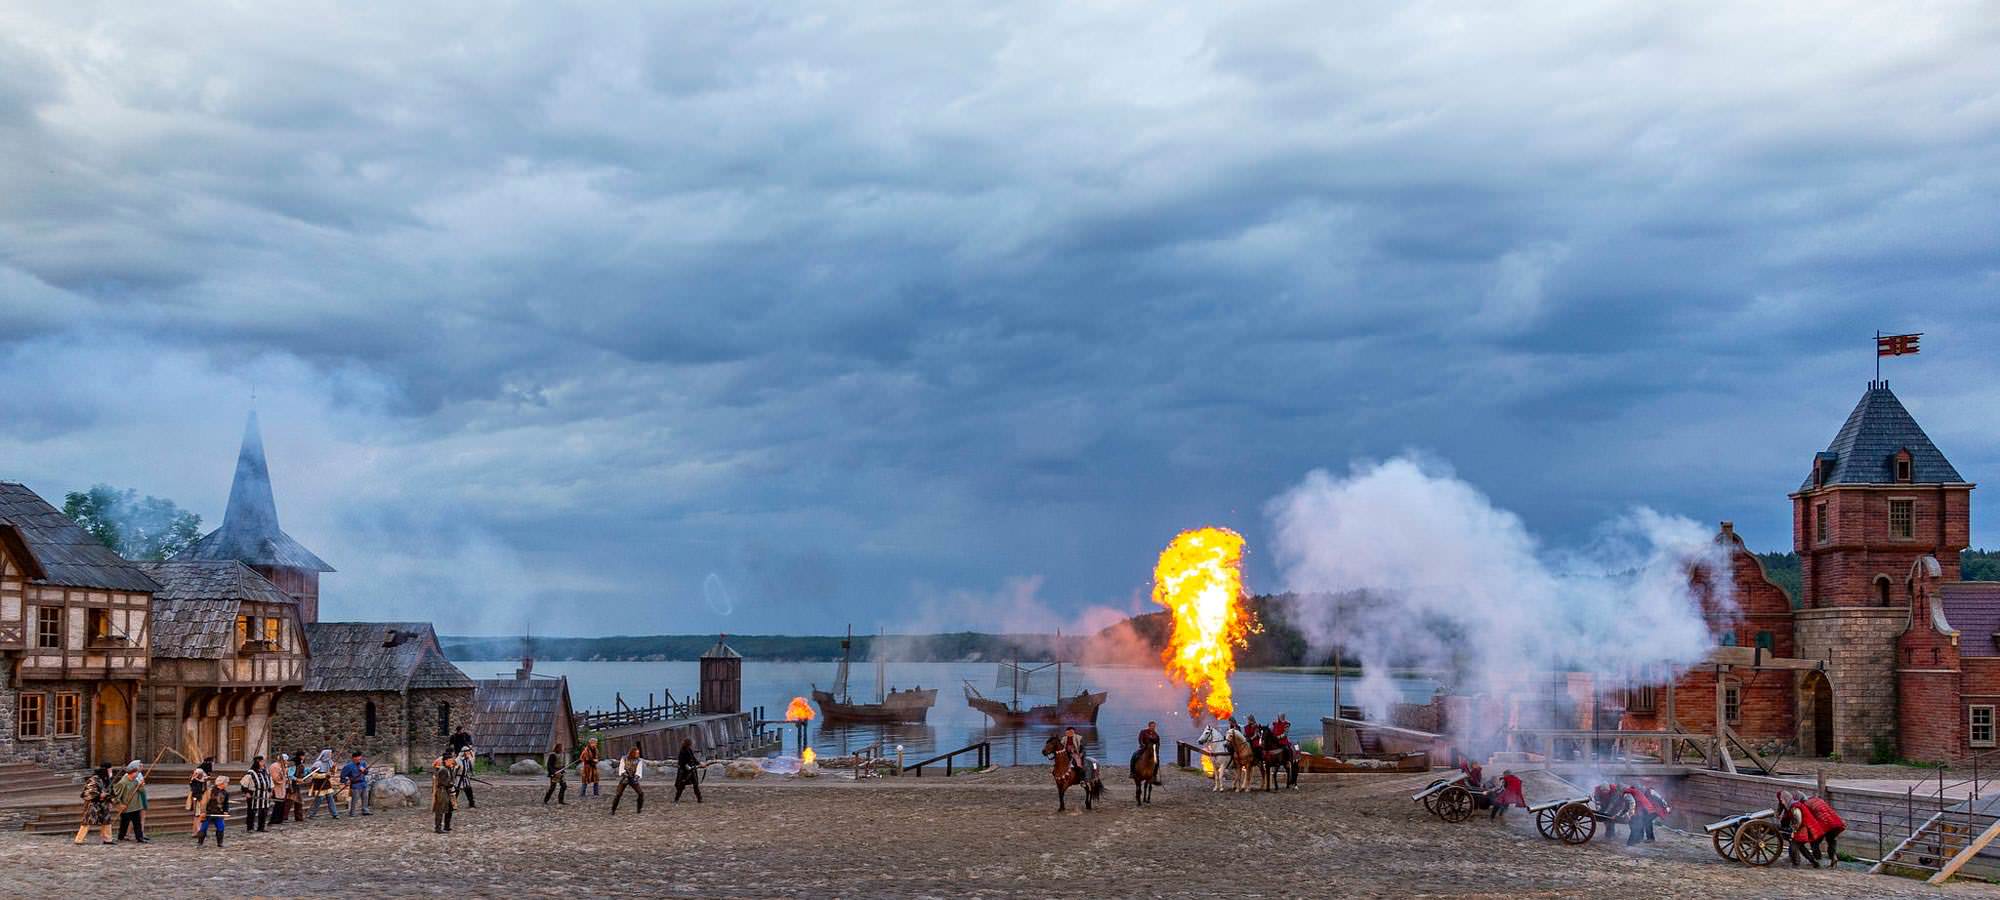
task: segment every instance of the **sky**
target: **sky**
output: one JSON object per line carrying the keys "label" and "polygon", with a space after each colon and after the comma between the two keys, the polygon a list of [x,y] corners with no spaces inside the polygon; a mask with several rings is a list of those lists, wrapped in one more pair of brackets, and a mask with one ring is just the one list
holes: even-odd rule
{"label": "sky", "polygon": [[[1959,470],[1977,483],[2000,467],[2000,8],[1989,3],[1565,4],[1057,3],[575,4],[29,3],[0,6],[0,473],[51,498],[100,482],[172,499],[218,525],[246,412],[260,413],[284,528],[340,570],[322,581],[325,618],[433,618],[446,633],[596,634],[1044,628],[1146,609],[1153,559],[1178,530],[1214,523],[1246,534],[1251,589],[1272,587],[1270,502],[1309,477],[1411,454],[1476,486],[1550,549],[1586,544],[1636,507],[1736,527],[1754,549],[1790,549],[1788,498],[1873,376],[1875,331],[1923,331],[1921,355],[1885,361],[1884,375]],[[2000,546],[1998,488],[1975,492],[1973,545]]]}

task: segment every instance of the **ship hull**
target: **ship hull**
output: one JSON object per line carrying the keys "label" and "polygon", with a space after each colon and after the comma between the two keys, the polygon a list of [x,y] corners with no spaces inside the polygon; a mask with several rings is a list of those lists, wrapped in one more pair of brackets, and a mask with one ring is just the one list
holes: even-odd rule
{"label": "ship hull", "polygon": [[883,703],[844,703],[837,701],[830,692],[818,690],[812,692],[814,703],[819,706],[824,721],[828,723],[924,723],[931,708],[935,704],[937,691],[933,689],[892,691]]}
{"label": "ship hull", "polygon": [[1101,706],[1108,699],[1108,692],[1090,692],[1067,699],[1059,703],[1014,709],[1002,702],[967,692],[968,706],[985,714],[993,724],[1002,726],[1057,725],[1095,726]]}

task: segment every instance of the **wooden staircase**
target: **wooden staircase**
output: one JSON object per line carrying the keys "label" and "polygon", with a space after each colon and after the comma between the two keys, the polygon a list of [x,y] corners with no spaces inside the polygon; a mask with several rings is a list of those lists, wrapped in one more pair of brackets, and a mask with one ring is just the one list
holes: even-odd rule
{"label": "wooden staircase", "polygon": [[[82,822],[81,775],[65,776],[28,764],[0,764],[0,799],[0,805],[11,820],[23,820],[22,830],[27,833],[50,835],[72,835]],[[146,817],[149,831],[185,835],[193,815],[184,808],[188,780],[194,767],[187,765],[158,765],[152,771],[147,790],[149,809]],[[232,798],[231,827],[240,827],[246,815],[239,798]]]}
{"label": "wooden staircase", "polygon": [[1920,874],[1925,878],[1948,877],[1986,846],[1980,840],[1992,841],[1991,833],[2000,822],[2000,814],[1954,809],[1934,814],[1869,870],[1872,875],[1886,872]]}

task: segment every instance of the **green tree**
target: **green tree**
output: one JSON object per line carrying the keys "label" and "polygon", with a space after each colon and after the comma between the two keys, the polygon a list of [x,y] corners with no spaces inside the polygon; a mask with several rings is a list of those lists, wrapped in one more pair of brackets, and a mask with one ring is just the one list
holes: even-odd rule
{"label": "green tree", "polygon": [[129,560],[164,560],[184,550],[200,537],[201,517],[177,507],[173,501],[151,496],[140,497],[134,489],[119,490],[103,483],[82,492],[70,492],[65,495],[63,513],[107,546]]}
{"label": "green tree", "polygon": [[1961,552],[1961,577],[1967,581],[2000,581],[2000,551],[1977,550],[1969,549]]}

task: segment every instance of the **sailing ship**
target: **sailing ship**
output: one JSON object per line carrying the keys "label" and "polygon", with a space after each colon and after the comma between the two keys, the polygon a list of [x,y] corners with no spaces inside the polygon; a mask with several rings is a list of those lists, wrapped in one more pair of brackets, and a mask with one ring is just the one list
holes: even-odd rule
{"label": "sailing ship", "polygon": [[[1000,664],[995,687],[1010,690],[1010,700],[1006,702],[987,697],[968,681],[963,685],[968,706],[983,713],[997,726],[1014,726],[1048,724],[1095,727],[1100,707],[1108,697],[1108,691],[1093,692],[1082,686],[1075,695],[1064,695],[1061,661],[1028,665],[1015,661]],[[1052,673],[1054,702],[1026,707],[1021,706],[1021,694],[1041,693],[1035,687],[1048,680]]]}
{"label": "sailing ship", "polygon": [[821,691],[814,683],[811,693],[826,723],[923,723],[936,700],[937,689],[884,690],[886,665],[878,649],[876,656],[876,675],[877,697],[874,703],[855,703],[848,690],[851,658],[852,628],[841,644],[843,653],[831,691]]}

